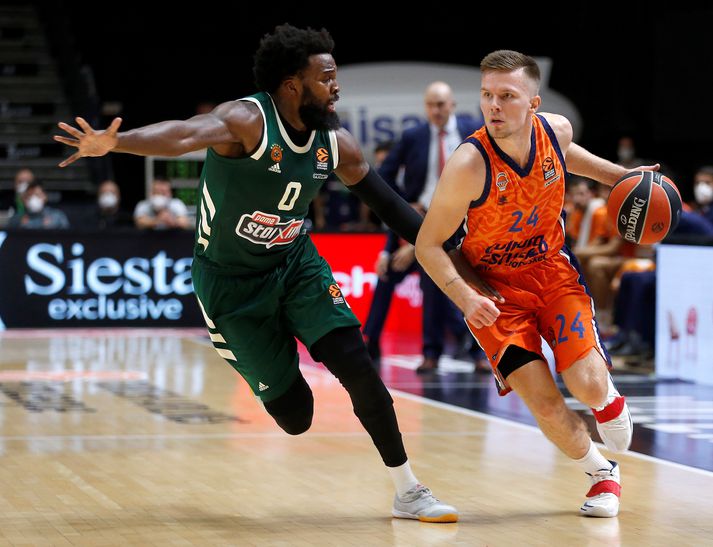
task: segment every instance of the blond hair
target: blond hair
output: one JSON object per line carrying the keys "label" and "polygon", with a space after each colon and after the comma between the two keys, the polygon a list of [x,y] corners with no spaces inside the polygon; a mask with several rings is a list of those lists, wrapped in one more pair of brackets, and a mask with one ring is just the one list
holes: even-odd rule
{"label": "blond hair", "polygon": [[485,56],[480,63],[481,74],[490,71],[497,71],[510,72],[523,68],[526,75],[536,83],[539,88],[540,80],[540,70],[535,60],[531,57],[516,51],[508,50],[497,50]]}

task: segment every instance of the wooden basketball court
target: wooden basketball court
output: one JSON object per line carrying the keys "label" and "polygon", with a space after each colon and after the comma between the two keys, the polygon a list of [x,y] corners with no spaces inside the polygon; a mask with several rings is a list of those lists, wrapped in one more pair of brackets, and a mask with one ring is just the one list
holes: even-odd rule
{"label": "wooden basketball court", "polygon": [[588,485],[582,474],[534,428],[394,391],[397,410],[408,453],[417,476],[440,497],[460,508],[461,522],[450,526],[391,519],[392,487],[378,454],[352,413],[348,397],[336,380],[316,366],[306,365],[302,369],[315,394],[315,424],[307,434],[293,438],[279,430],[250,393],[248,387],[216,353],[201,331],[118,330],[110,331],[8,331],[0,335],[0,545],[403,545],[700,545],[713,543],[713,474],[635,454],[620,455],[623,489],[621,514],[616,519],[588,519],[577,514]]}

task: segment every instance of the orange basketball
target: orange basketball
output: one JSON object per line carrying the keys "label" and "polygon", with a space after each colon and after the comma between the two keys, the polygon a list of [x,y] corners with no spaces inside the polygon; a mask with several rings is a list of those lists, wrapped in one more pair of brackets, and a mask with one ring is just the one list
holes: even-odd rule
{"label": "orange basketball", "polygon": [[682,201],[676,185],[667,177],[659,172],[645,171],[634,171],[628,173],[614,184],[608,200],[608,214],[611,221],[615,224],[620,235],[627,241],[638,244],[649,245],[662,240],[676,228],[680,218],[682,207]]}

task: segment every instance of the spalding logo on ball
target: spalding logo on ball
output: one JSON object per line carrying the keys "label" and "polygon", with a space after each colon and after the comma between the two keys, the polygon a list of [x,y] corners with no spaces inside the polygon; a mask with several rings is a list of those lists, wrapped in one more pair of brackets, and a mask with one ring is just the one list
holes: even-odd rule
{"label": "spalding logo on ball", "polygon": [[676,185],[667,177],[659,172],[645,171],[634,171],[628,173],[614,184],[608,200],[608,215],[612,222],[616,224],[619,234],[627,241],[638,244],[648,245],[661,241],[675,229],[679,221],[682,208],[682,201]]}

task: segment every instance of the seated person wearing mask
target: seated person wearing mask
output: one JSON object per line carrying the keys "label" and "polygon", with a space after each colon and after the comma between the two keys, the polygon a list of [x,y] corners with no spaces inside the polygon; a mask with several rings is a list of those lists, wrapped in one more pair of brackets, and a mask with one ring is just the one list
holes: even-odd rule
{"label": "seated person wearing mask", "polygon": [[7,228],[36,229],[64,229],[69,228],[69,222],[64,212],[46,206],[47,201],[47,197],[41,184],[36,181],[30,182],[22,195],[22,200],[24,207],[24,213],[17,212],[10,220]]}
{"label": "seated person wearing mask", "polygon": [[162,179],[156,179],[153,183],[150,198],[139,202],[134,210],[134,219],[136,227],[142,229],[163,229],[180,228],[185,229],[190,228],[187,208],[183,202],[173,197],[170,181]]}
{"label": "seated person wearing mask", "polygon": [[102,230],[133,227],[133,221],[130,213],[120,208],[121,197],[118,185],[113,180],[106,180],[100,184],[97,196],[97,208],[94,212],[93,216],[87,224],[94,229]]}

